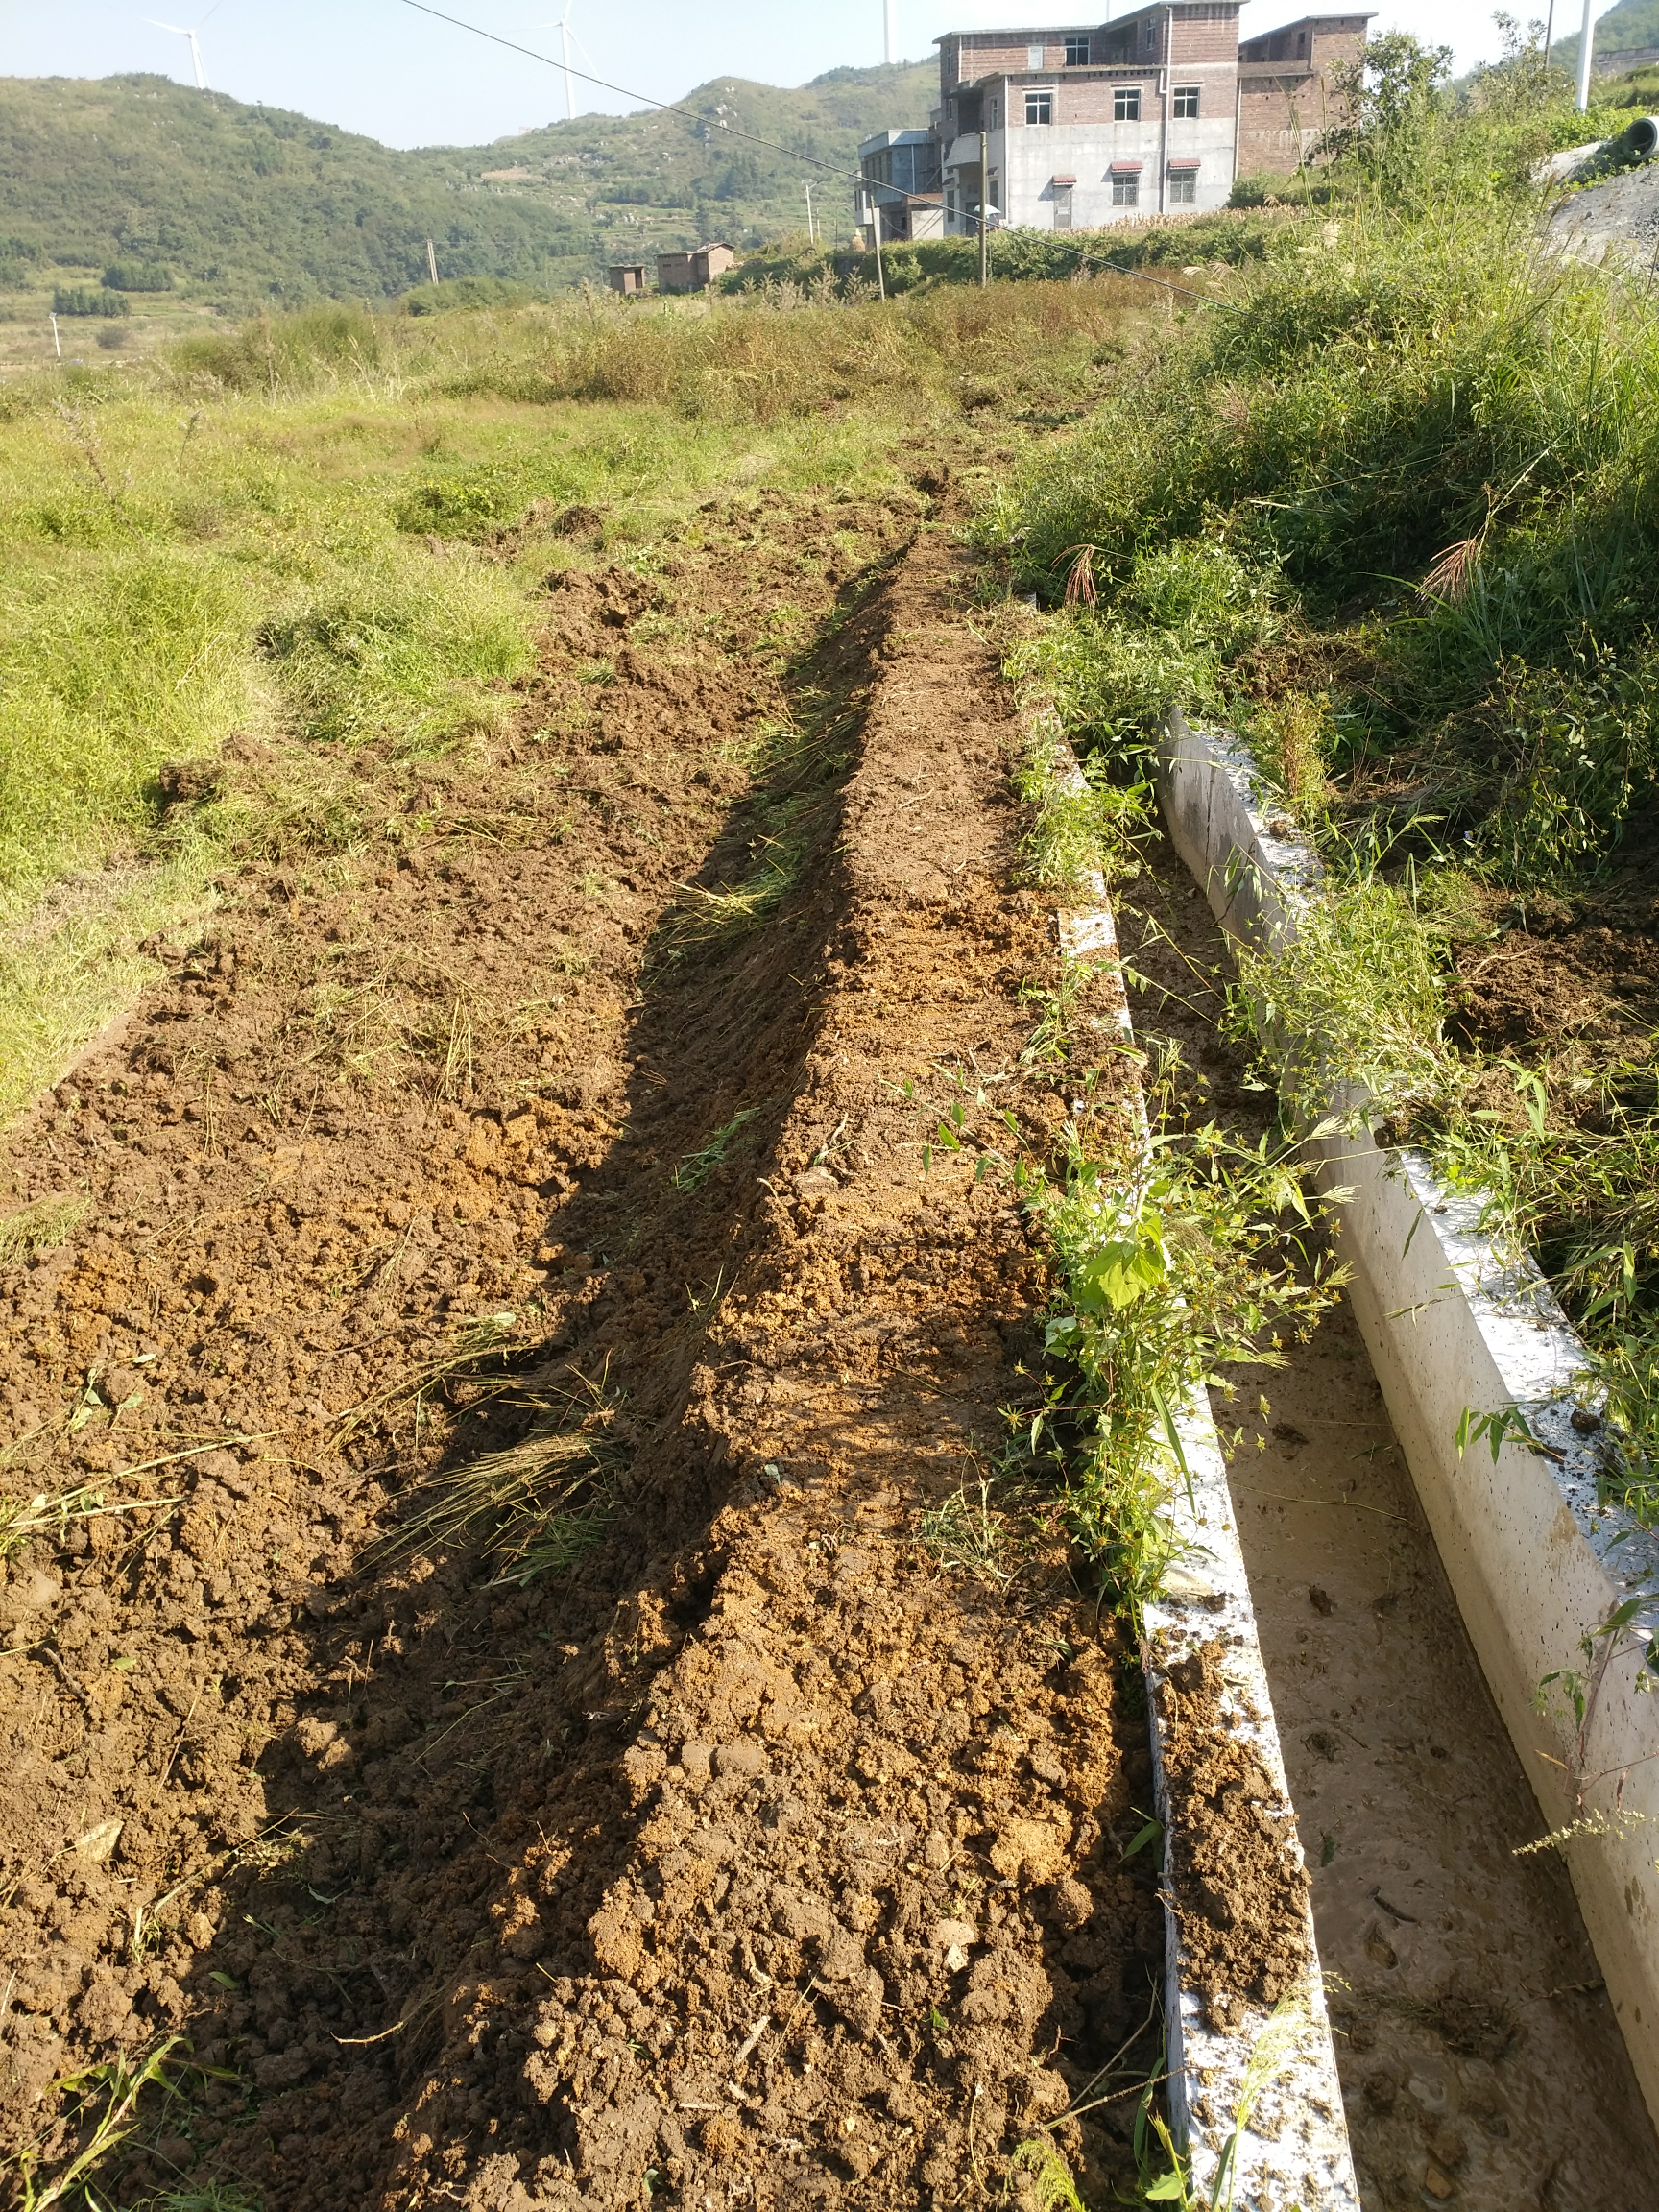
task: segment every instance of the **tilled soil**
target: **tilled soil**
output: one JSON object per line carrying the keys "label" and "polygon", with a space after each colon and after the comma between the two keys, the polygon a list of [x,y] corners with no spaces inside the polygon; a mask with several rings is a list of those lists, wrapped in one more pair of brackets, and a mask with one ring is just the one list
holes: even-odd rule
{"label": "tilled soil", "polygon": [[[338,755],[331,801],[375,828],[346,851],[248,871],[199,945],[164,949],[171,976],[11,1142],[18,1203],[61,1197],[85,1211],[4,1277],[8,1497],[36,1498],[4,1591],[6,2129],[61,2173],[78,2139],[53,2084],[175,2032],[175,2095],[103,2170],[117,2204],[209,2173],[245,2185],[273,2212],[349,2205],[968,2204],[1002,2199],[1011,2151],[1107,2068],[1118,2101],[1056,2129],[1093,2200],[1121,2179],[1165,1938],[1147,1854],[1123,1861],[1150,1786],[1134,1656],[1076,1588],[1047,1507],[994,1482],[1012,1407],[1031,1403],[1044,1269],[986,1146],[1043,1148],[1067,1080],[1024,1069],[1025,982],[1053,973],[1055,919],[1018,880],[1006,766],[1016,732],[992,654],[959,612],[967,579],[922,461],[911,507],[719,508],[657,572],[550,578],[544,664],[506,738],[445,769]],[[442,1519],[461,1479],[501,1486],[569,1444],[572,1565]],[[256,798],[276,773],[252,748],[233,770]]]}
{"label": "tilled soil", "polygon": [[1639,810],[1600,875],[1582,883],[1571,896],[1490,894],[1490,937],[1459,948],[1450,996],[1455,1027],[1488,1051],[1575,1056],[1590,1070],[1616,1068],[1631,1060],[1651,1062],[1659,1027],[1659,825],[1650,803]]}

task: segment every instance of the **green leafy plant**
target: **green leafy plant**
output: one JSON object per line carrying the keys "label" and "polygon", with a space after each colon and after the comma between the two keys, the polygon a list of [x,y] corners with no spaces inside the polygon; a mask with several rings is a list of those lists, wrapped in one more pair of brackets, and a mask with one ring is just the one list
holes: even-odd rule
{"label": "green leafy plant", "polygon": [[49,2179],[41,2174],[41,2156],[47,2137],[38,2137],[9,2159],[20,2187],[22,2212],[45,2212],[82,2192],[91,2200],[90,2182],[139,2128],[139,2104],[147,2089],[172,2087],[168,2061],[184,2041],[175,2034],[142,2056],[125,2055],[69,2075],[54,2085],[55,2096],[68,2101],[70,2127],[90,2129],[78,2148]]}
{"label": "green leafy plant", "polygon": [[1034,1452],[1046,1435],[1064,1466],[1065,1506],[1074,1536],[1132,1612],[1156,1591],[1178,1548],[1164,1503],[1187,1472],[1179,1424],[1188,1400],[1224,1363],[1283,1364],[1285,1333],[1305,1334],[1338,1292],[1343,1273],[1314,1232],[1306,1167],[1294,1144],[1264,1136],[1253,1148],[1228,1138],[1213,1122],[1189,1135],[1161,1133],[1155,1129],[1141,1161],[1095,1156],[1074,1123],[1065,1130],[1063,1168],[1053,1176],[1028,1160],[1016,1164],[1015,1188],[1056,1261],[1061,1279],[1045,1330],[1051,1369],[1046,1407],[1030,1423],[1027,1441]]}

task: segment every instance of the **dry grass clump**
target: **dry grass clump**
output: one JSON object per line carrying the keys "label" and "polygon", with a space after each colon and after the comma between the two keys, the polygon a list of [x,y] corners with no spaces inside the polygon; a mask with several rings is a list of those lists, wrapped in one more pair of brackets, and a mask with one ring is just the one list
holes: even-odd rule
{"label": "dry grass clump", "polygon": [[845,406],[881,406],[922,416],[1012,397],[1042,402],[1070,401],[1088,391],[1096,351],[1145,316],[1144,306],[1116,281],[1087,285],[1047,283],[941,290],[884,303],[802,304],[779,313],[759,297],[739,296],[711,303],[704,313],[628,307],[545,314],[522,335],[540,338],[516,361],[498,356],[459,371],[444,387],[452,394],[490,391],[520,398],[667,405],[684,416],[761,422]]}
{"label": "dry grass clump", "polygon": [[381,1548],[386,1557],[477,1547],[497,1566],[493,1583],[522,1585],[541,1575],[562,1573],[603,1537],[617,1510],[616,1480],[627,1456],[612,1432],[618,1401],[603,1381],[573,1375],[564,1383],[545,1387],[505,1379],[493,1388],[538,1415],[530,1432],[514,1444],[437,1473],[417,1486],[399,1527]]}

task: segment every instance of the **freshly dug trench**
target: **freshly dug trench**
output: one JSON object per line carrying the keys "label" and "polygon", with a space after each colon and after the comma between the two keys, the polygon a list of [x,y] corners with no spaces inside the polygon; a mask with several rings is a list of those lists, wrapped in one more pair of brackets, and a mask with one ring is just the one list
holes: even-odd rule
{"label": "freshly dug trench", "polygon": [[[1022,982],[1053,969],[1053,916],[1013,880],[1009,712],[990,652],[953,613],[960,559],[928,528],[875,596],[848,595],[805,661],[770,674],[768,598],[803,590],[792,562],[715,541],[672,580],[681,606],[738,601],[752,629],[670,665],[632,646],[592,708],[573,676],[592,648],[581,588],[568,594],[512,759],[443,798],[457,822],[522,818],[510,844],[458,830],[441,866],[373,853],[359,876],[245,883],[240,910],[12,1147],[24,1198],[89,1191],[95,1210],[17,1278],[10,1405],[34,1491],[142,1506],[46,1527],[16,1559],[8,1594],[12,1786],[9,2126],[32,2135],[54,2080],[179,2027],[205,2067],[105,2190],[118,2203],[211,2172],[259,2190],[269,2212],[342,2204],[618,2205],[675,2191],[687,2203],[992,2201],[1013,2148],[1116,2057],[1119,2101],[1056,2130],[1092,2196],[1126,2179],[1135,2081],[1153,2070],[1163,1917],[1145,1855],[1122,1862],[1150,1790],[1135,1657],[1076,1590],[1050,1507],[999,1477],[1005,1407],[1029,1400],[1043,1269],[1004,1187],[974,1156],[994,1132],[1040,1147],[1065,1109],[1049,1081],[1022,1068]],[[429,1504],[469,1469],[516,1467],[578,1408],[603,1439],[579,1566],[519,1583],[500,1554],[438,1537]],[[759,927],[729,897],[784,830],[791,871]],[[802,732],[748,796],[730,747],[764,719]],[[873,557],[916,524],[864,517]],[[369,1546],[427,1517],[412,1553]]]}

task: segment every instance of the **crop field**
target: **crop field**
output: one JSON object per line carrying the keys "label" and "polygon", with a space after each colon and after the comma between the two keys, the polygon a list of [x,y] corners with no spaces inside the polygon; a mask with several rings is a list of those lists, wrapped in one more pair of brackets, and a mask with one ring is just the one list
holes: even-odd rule
{"label": "crop field", "polygon": [[[1378,1527],[1313,1550],[1263,1613],[1308,1867],[1283,1840],[1208,1897],[1214,2008],[1295,2006],[1304,1895],[1326,1947],[1365,2210],[1417,2200],[1425,2171],[1492,2212],[1548,2172],[1564,2206],[1659,2190],[1656,2149],[1572,1896],[1451,1610],[1243,1005],[1271,992],[1540,1252],[1598,1358],[1610,1487],[1647,1512],[1654,1411],[1659,925],[1652,789],[1652,308],[1615,276],[1543,261],[1519,177],[1567,120],[1495,82],[1472,115],[1388,114],[1297,207],[1203,233],[1177,297],[1122,277],[931,282],[873,303],[784,267],[733,298],[662,309],[597,300],[414,317],[335,308],[168,335],[127,365],[19,373],[0,392],[0,2188],[25,2212],[331,2212],[353,2207],[1197,2206],[1163,2100],[1165,1922],[1141,1610],[1170,1575],[1171,1407],[1207,1383],[1263,1546],[1301,1479]],[[1321,918],[1282,973],[1236,973],[1158,835],[1145,762],[1171,706],[1244,734],[1330,864]],[[1119,1025],[1121,976],[1060,950],[1100,870],[1121,918],[1135,1040]],[[1448,222],[1446,176],[1488,180]]]}

